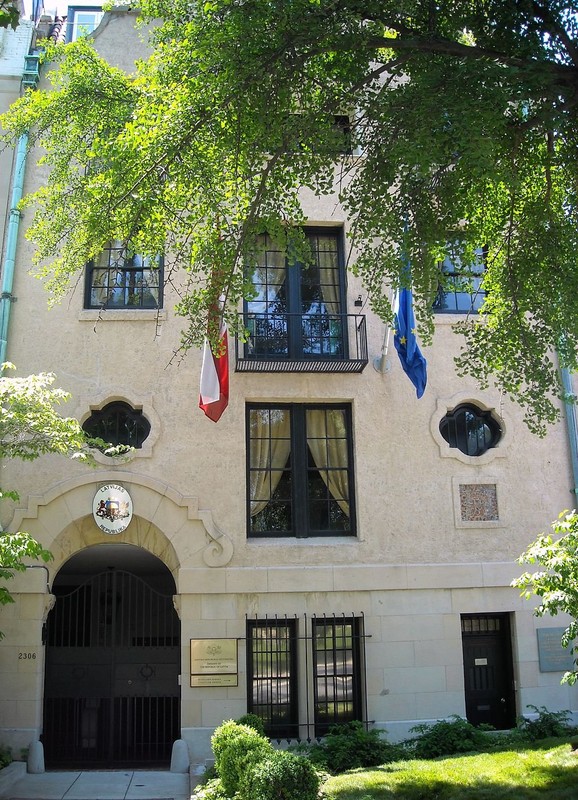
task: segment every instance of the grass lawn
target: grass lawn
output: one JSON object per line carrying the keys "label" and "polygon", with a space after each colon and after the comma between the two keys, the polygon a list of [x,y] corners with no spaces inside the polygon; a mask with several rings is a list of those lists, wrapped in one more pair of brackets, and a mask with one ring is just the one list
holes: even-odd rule
{"label": "grass lawn", "polygon": [[532,746],[497,752],[465,755],[435,760],[404,761],[364,770],[360,769],[330,778],[324,786],[326,800],[578,800],[578,754],[573,754],[567,740],[555,740],[549,739]]}

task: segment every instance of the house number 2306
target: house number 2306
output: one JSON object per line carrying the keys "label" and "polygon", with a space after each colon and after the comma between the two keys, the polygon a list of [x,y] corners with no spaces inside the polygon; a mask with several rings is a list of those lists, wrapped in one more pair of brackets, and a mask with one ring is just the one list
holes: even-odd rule
{"label": "house number 2306", "polygon": [[35,652],[19,652],[18,656],[18,660],[35,660],[37,656]]}

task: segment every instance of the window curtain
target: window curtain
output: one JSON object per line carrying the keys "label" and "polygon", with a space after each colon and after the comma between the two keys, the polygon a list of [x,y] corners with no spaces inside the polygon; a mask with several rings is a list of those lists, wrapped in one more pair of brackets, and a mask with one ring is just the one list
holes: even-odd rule
{"label": "window curtain", "polygon": [[338,409],[309,409],[307,413],[307,443],[321,477],[342,511],[349,517],[348,449],[345,419],[345,411]]}
{"label": "window curtain", "polygon": [[[272,244],[269,237],[261,237],[258,244],[257,261],[251,276],[251,281],[255,291],[255,298],[247,302],[247,311],[249,315],[245,323],[250,333],[248,345],[250,351],[259,351],[267,339],[279,335],[278,324],[282,326],[282,335],[286,336],[286,319],[284,315],[286,308],[280,310],[276,308],[276,302],[279,294],[286,281],[285,252],[272,250]],[[269,315],[282,314],[282,321],[272,322]]]}
{"label": "window curtain", "polygon": [[92,274],[91,299],[90,301],[92,305],[105,305],[108,299],[109,294],[108,283],[108,269],[100,269],[94,268]]}
{"label": "window curtain", "polygon": [[251,501],[250,512],[251,517],[255,516],[266,507],[273,495],[281,477],[289,456],[291,447],[290,432],[290,413],[288,409],[253,409],[250,413],[250,497]]}
{"label": "window curtain", "polygon": [[317,260],[319,272],[319,279],[321,295],[325,309],[325,316],[328,322],[328,326],[321,343],[322,350],[337,356],[341,351],[345,329],[345,321],[341,315],[340,289],[339,280],[337,244],[335,237],[318,237],[317,242]]}
{"label": "window curtain", "polygon": [[286,276],[286,259],[284,251],[274,249],[273,242],[266,236],[260,238],[258,245],[257,260],[251,279],[256,292],[256,297],[248,303],[251,312],[258,313],[273,313],[270,307],[276,299],[285,282]]}
{"label": "window curtain", "polygon": [[[118,281],[112,277],[118,274],[119,265],[123,266],[125,258],[125,248],[122,242],[118,240],[112,240],[107,243],[105,248],[96,256],[93,262],[91,294],[91,303],[97,305],[104,305],[110,302],[118,285]],[[117,272],[113,272],[116,268]]]}

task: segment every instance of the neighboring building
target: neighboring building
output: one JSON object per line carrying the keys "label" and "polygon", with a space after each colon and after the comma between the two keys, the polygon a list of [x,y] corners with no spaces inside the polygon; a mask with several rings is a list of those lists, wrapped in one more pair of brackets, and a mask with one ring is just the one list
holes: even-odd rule
{"label": "neighboring building", "polygon": [[[97,469],[53,457],[4,464],[2,485],[19,489],[20,507],[2,510],[5,529],[28,531],[55,555],[46,569],[38,564],[12,581],[17,603],[0,609],[0,742],[18,750],[41,736],[48,765],[124,765],[167,761],[174,738],[186,739],[193,763],[209,757],[209,736],[221,721],[252,711],[262,716],[273,739],[311,739],[324,733],[332,722],[358,718],[387,729],[392,739],[405,738],[413,725],[456,714],[507,729],[530,704],[578,712],[578,689],[560,685],[567,655],[558,647],[562,619],[538,619],[509,583],[521,570],[515,558],[575,497],[566,423],[553,427],[543,441],[527,432],[519,410],[494,392],[455,375],[453,360],[458,343],[450,327],[464,307],[459,288],[438,302],[434,345],[425,349],[430,382],[419,401],[392,348],[381,360],[384,326],[364,305],[365,293],[357,280],[344,272],[344,244],[349,222],[333,199],[305,195],[303,200],[318,266],[304,282],[274,244],[264,239],[256,299],[245,308],[252,341],[231,354],[231,397],[228,409],[216,426],[197,409],[201,353],[192,351],[180,365],[173,358],[182,321],[173,315],[173,288],[162,284],[162,272],[114,241],[86,271],[85,280],[67,301],[49,311],[41,283],[28,274],[32,246],[20,235],[7,355],[22,375],[51,369],[75,400],[64,410],[107,439],[130,442],[136,448],[130,460],[117,464],[99,453]],[[115,11],[93,35],[104,57],[128,69],[134,15]],[[30,156],[25,189],[32,190],[42,178]]]}

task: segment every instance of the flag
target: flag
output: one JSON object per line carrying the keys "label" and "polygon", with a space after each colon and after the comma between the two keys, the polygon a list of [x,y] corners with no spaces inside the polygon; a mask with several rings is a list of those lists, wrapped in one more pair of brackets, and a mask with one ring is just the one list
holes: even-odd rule
{"label": "flag", "polygon": [[222,318],[219,330],[220,347],[219,351],[220,355],[215,356],[211,349],[209,341],[205,338],[201,372],[199,406],[208,418],[217,423],[228,404],[229,387],[228,340],[227,327]]}
{"label": "flag", "polygon": [[399,356],[402,367],[416,388],[417,399],[423,395],[427,381],[427,363],[418,346],[416,338],[416,331],[413,310],[412,291],[403,287],[397,294],[394,312],[395,316],[395,327],[394,344]]}

